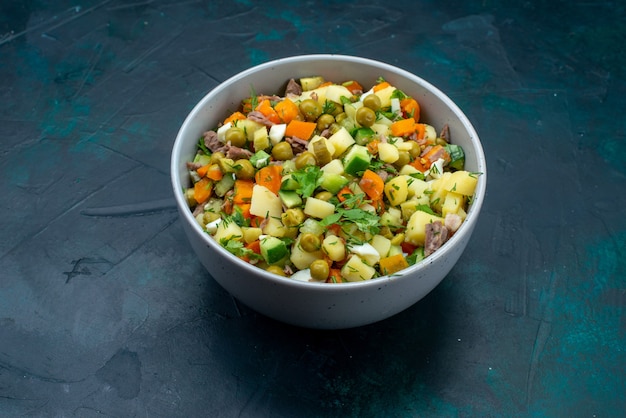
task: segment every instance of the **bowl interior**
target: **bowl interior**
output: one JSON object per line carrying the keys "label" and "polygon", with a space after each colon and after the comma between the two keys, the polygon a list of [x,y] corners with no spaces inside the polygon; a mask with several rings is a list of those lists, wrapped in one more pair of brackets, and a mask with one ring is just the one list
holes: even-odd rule
{"label": "bowl interior", "polygon": [[[407,269],[407,273],[417,269],[421,263],[430,262],[442,256],[447,247],[451,247],[467,231],[471,233],[484,197],[486,181],[486,167],[482,148],[475,130],[464,114],[447,96],[425,80],[402,69],[380,62],[362,58],[336,55],[305,55],[281,59],[259,65],[235,75],[211,91],[196,105],[182,125],[173,148],[171,172],[173,185],[178,205],[185,222],[191,223],[198,234],[202,235],[207,244],[237,263],[247,264],[233,256],[212,240],[196,223],[183,198],[182,189],[189,186],[190,182],[185,163],[193,158],[198,140],[206,130],[215,128],[228,113],[236,110],[242,99],[249,96],[252,91],[258,94],[283,94],[287,81],[292,78],[321,75],[327,80],[339,82],[355,79],[365,86],[373,85],[380,76],[413,97],[420,103],[422,120],[439,130],[447,124],[450,130],[451,142],[463,146],[466,156],[466,170],[483,173],[479,179],[475,196],[464,225],[445,245],[428,258]],[[251,271],[258,270],[260,275],[271,276],[277,280],[290,281],[252,267]],[[308,285],[319,285],[333,287],[322,283],[308,283],[298,282],[295,286]],[[368,282],[346,283],[341,285],[369,286]]]}

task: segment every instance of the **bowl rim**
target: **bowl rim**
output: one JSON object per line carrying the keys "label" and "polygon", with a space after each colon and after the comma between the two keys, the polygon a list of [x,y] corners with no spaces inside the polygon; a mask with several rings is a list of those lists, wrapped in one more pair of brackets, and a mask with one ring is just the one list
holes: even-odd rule
{"label": "bowl rim", "polygon": [[471,233],[479,216],[485,196],[487,180],[486,160],[481,142],[475,129],[463,111],[445,93],[423,78],[404,69],[375,59],[339,54],[303,54],[271,60],[251,67],[231,76],[207,92],[187,115],[178,131],[172,149],[170,164],[170,177],[178,210],[183,222],[190,224],[193,232],[199,236],[206,245],[251,274],[260,276],[273,283],[304,289],[315,289],[332,292],[355,288],[380,286],[404,280],[408,280],[426,267],[447,256],[457,243],[465,238],[466,233],[456,233],[431,255],[399,272],[362,281],[342,283],[306,282],[270,273],[240,259],[225,249],[200,227],[193,216],[181,192],[183,181],[179,174],[181,159],[181,147],[185,140],[185,132],[195,115],[201,112],[216,94],[249,74],[271,69],[277,66],[293,63],[320,60],[339,61],[377,67],[395,74],[421,86],[438,97],[458,118],[467,131],[475,151],[479,176],[473,202],[467,213],[461,229]]}

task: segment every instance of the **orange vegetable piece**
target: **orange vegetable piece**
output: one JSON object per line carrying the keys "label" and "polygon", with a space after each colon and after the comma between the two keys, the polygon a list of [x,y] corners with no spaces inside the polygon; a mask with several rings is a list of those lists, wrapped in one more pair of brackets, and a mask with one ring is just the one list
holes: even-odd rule
{"label": "orange vegetable piece", "polygon": [[212,181],[206,178],[203,178],[194,184],[194,199],[198,204],[203,203],[211,196],[213,185]]}
{"label": "orange vegetable piece", "polygon": [[420,158],[416,158],[415,160],[410,162],[409,165],[413,167],[419,171],[423,173],[427,171],[428,169],[428,167],[427,167],[422,163]]}
{"label": "orange vegetable piece", "polygon": [[292,137],[296,137],[305,140],[309,140],[317,126],[315,122],[309,122],[292,119],[286,127],[285,136]]}
{"label": "orange vegetable piece", "polygon": [[378,145],[379,145],[381,141],[376,139],[371,141],[366,145],[366,146],[370,154],[374,155],[378,154]]}
{"label": "orange vegetable piece", "polygon": [[438,158],[435,157],[439,154],[445,161],[450,161],[450,157],[448,153],[442,145],[434,145],[429,151],[420,158],[420,162],[429,168]]}
{"label": "orange vegetable piece", "polygon": [[337,268],[330,268],[329,276],[327,280],[325,281],[328,283],[340,283],[345,282],[341,274],[341,270]]}
{"label": "orange vegetable piece", "polygon": [[342,202],[343,202],[353,195],[354,195],[353,191],[347,186],[344,186],[337,194],[337,198]]}
{"label": "orange vegetable piece", "polygon": [[221,169],[218,164],[211,164],[206,172],[206,177],[214,181],[218,181],[222,179],[223,177],[223,173]]}
{"label": "orange vegetable piece", "polygon": [[352,94],[363,91],[363,88],[361,84],[354,80],[349,81],[345,82],[342,85],[348,89]]}
{"label": "orange vegetable piece", "polygon": [[390,86],[390,85],[391,84],[386,81],[382,81],[373,87],[373,92],[376,92],[384,89]]}
{"label": "orange vegetable piece", "polygon": [[392,135],[400,137],[408,136],[416,131],[416,124],[414,118],[410,118],[406,119],[402,119],[392,123],[391,128]]}
{"label": "orange vegetable piece", "polygon": [[274,106],[274,109],[278,115],[281,120],[285,123],[289,123],[298,116],[299,110],[297,105],[292,101],[288,98],[281,101]]}
{"label": "orange vegetable piece", "polygon": [[211,164],[207,164],[197,169],[196,171],[199,176],[202,177],[206,176],[208,170]]}
{"label": "orange vegetable piece", "polygon": [[330,86],[328,85],[333,85],[334,83],[330,81],[326,81],[322,83],[318,86],[318,88],[321,87]]}
{"label": "orange vegetable piece", "polygon": [[280,189],[282,181],[282,167],[279,165],[268,165],[258,170],[255,176],[256,184],[264,186],[277,195]]}
{"label": "orange vegetable piece", "polygon": [[237,120],[241,120],[246,119],[246,116],[242,113],[238,111],[237,111],[233,113],[228,117],[224,120],[224,125],[230,122],[233,122]]}
{"label": "orange vegetable piece", "polygon": [[261,113],[271,121],[275,123],[280,123],[281,120],[278,114],[275,110],[271,105],[269,99],[263,99],[257,106],[255,110]]}
{"label": "orange vegetable piece", "polygon": [[381,273],[385,275],[390,275],[402,270],[408,267],[409,265],[405,258],[402,254],[394,254],[396,255],[380,258],[379,265]]}
{"label": "orange vegetable piece", "polygon": [[359,180],[359,185],[369,198],[376,202],[383,199],[384,180],[376,173],[368,169],[364,173],[360,181]]}
{"label": "orange vegetable piece", "polygon": [[418,103],[415,99],[411,98],[405,98],[400,101],[400,106],[403,113],[406,118],[413,118],[418,123],[420,116],[420,107]]}
{"label": "orange vegetable piece", "polygon": [[421,123],[417,123],[416,126],[417,138],[420,139],[424,139],[425,137],[426,129],[426,125]]}
{"label": "orange vegetable piece", "polygon": [[251,203],[252,193],[254,183],[252,180],[248,180],[236,179],[234,186],[233,203],[238,205],[247,204]]}

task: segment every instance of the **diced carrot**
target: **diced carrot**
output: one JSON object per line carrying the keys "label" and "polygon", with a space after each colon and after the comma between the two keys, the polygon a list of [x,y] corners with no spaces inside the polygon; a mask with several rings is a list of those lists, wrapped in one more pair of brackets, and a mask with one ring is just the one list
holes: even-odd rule
{"label": "diced carrot", "polygon": [[206,178],[203,178],[194,184],[194,198],[198,204],[203,203],[211,196],[213,186],[213,182]]}
{"label": "diced carrot", "polygon": [[416,159],[410,162],[409,165],[413,167],[419,171],[423,173],[427,171],[428,170],[428,166],[427,168],[424,164],[423,165],[420,158],[416,158]]}
{"label": "diced carrot", "polygon": [[382,199],[383,195],[384,183],[383,179],[376,173],[368,169],[364,173],[360,181],[359,180],[359,185],[363,191],[367,194],[369,198],[376,202]]}
{"label": "diced carrot", "polygon": [[329,231],[335,234],[335,235],[339,236],[341,232],[341,225],[337,224],[338,223],[333,223],[327,227]]}
{"label": "diced carrot", "polygon": [[224,125],[230,122],[234,122],[233,121],[246,119],[246,116],[242,113],[238,111],[237,111],[233,113],[228,117],[224,120]]}
{"label": "diced carrot", "polygon": [[395,273],[408,267],[409,265],[407,261],[403,255],[400,253],[392,256],[386,257],[381,258],[379,262],[379,266],[381,274],[390,275]]}
{"label": "diced carrot", "polygon": [[450,156],[442,145],[437,144],[433,146],[429,151],[420,158],[421,163],[428,168],[437,160],[442,157],[446,161],[450,161]]}
{"label": "diced carrot", "polygon": [[341,84],[345,87],[353,94],[357,93],[358,92],[363,92],[363,88],[361,84],[354,80],[350,80],[343,83]]}
{"label": "diced carrot", "polygon": [[336,268],[331,268],[330,270],[328,279],[325,281],[328,283],[340,283],[345,282],[341,274],[341,270]]}
{"label": "diced carrot", "polygon": [[292,119],[286,127],[285,136],[290,137],[296,137],[305,140],[309,140],[317,126],[315,122],[309,122]]}
{"label": "diced carrot", "polygon": [[197,174],[201,177],[205,177],[209,168],[211,164],[208,164],[201,167],[196,170]]}
{"label": "diced carrot", "polygon": [[258,170],[255,176],[256,184],[264,186],[277,195],[280,189],[282,181],[282,167],[279,165],[268,165]]}
{"label": "diced carrot", "polygon": [[418,123],[420,116],[420,107],[418,103],[415,99],[411,98],[405,98],[400,101],[400,106],[403,113],[406,118],[413,118]]}
{"label": "diced carrot", "polygon": [[417,139],[424,139],[425,137],[426,129],[426,125],[421,123],[417,123],[416,125]]}
{"label": "diced carrot", "polygon": [[254,183],[252,180],[248,180],[236,179],[234,186],[233,203],[239,205],[244,204],[248,204],[251,202],[252,194]]}
{"label": "diced carrot", "polygon": [[217,181],[221,180],[223,178],[223,174],[222,170],[218,164],[211,164],[208,168],[206,172],[206,177],[212,180]]}
{"label": "diced carrot", "polygon": [[246,248],[251,250],[256,253],[259,254],[261,253],[260,248],[260,240],[256,240],[249,243],[245,246]]}
{"label": "diced carrot", "polygon": [[376,139],[371,141],[370,141],[366,146],[370,154],[374,155],[378,154],[378,145],[379,145],[381,141]]}
{"label": "diced carrot", "polygon": [[274,109],[277,113],[282,122],[286,123],[290,122],[298,116],[299,110],[297,105],[292,101],[288,98],[281,101],[274,106]]}
{"label": "diced carrot", "polygon": [[271,105],[269,99],[263,99],[257,106],[255,110],[260,112],[269,120],[274,123],[280,123],[281,120],[278,114]]}
{"label": "diced carrot", "polygon": [[318,86],[318,88],[321,87],[325,87],[331,85],[335,84],[334,83],[330,81],[326,81],[322,83]]}
{"label": "diced carrot", "polygon": [[342,202],[343,202],[353,195],[354,195],[354,193],[348,186],[344,186],[337,194],[337,198]]}
{"label": "diced carrot", "polygon": [[392,123],[391,128],[392,135],[400,137],[408,136],[415,132],[416,128],[416,124],[414,118],[409,118],[407,119],[402,119]]}
{"label": "diced carrot", "polygon": [[237,204],[236,207],[241,213],[244,218],[249,219],[250,219],[252,215],[251,215],[250,211],[251,205],[250,203],[240,203],[242,204]]}
{"label": "diced carrot", "polygon": [[382,81],[373,87],[373,91],[376,92],[384,89],[390,86],[390,85],[391,84],[386,81]]}

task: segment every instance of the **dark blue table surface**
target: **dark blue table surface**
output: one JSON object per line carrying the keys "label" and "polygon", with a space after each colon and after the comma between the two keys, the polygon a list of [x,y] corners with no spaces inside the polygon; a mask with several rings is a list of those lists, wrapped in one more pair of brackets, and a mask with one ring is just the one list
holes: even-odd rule
{"label": "dark blue table surface", "polygon": [[[626,175],[626,54],[625,5],[621,2],[395,1],[258,2],[252,1],[8,1],[0,4],[0,416],[158,417],[311,416],[621,416],[626,409]],[[456,101],[474,124],[484,144],[489,168],[488,194],[477,229],[459,263],[430,295],[399,315],[372,325],[342,331],[312,331],[285,325],[259,315],[234,300],[211,279],[191,251],[174,208],[169,179],[169,153],[180,124],[197,101],[220,82],[246,68],[276,58],[305,53],[336,53],[364,56],[394,64],[426,78]]]}

